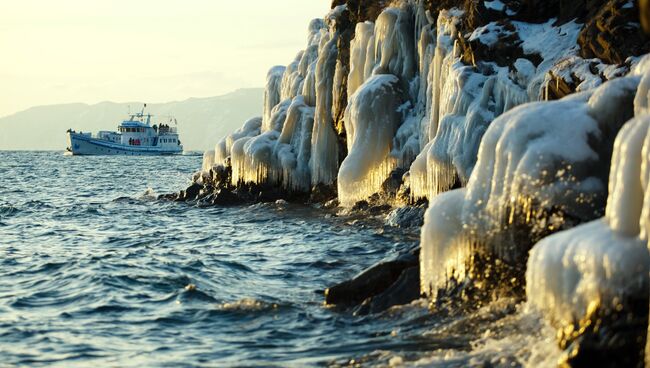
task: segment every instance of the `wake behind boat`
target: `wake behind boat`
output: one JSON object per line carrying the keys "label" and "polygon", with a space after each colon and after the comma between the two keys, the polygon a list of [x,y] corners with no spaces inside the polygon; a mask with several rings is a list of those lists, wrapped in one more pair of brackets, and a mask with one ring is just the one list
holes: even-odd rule
{"label": "wake behind boat", "polygon": [[[140,113],[130,114],[128,120],[124,120],[118,127],[118,132],[100,131],[95,137],[90,133],[76,132],[70,128],[67,132],[68,138],[68,146],[65,154],[75,155],[170,155],[183,153],[183,148],[176,127],[172,127],[166,124],[151,125],[154,116],[150,114],[144,114],[144,107]],[[175,118],[170,118],[170,122],[176,123]]]}

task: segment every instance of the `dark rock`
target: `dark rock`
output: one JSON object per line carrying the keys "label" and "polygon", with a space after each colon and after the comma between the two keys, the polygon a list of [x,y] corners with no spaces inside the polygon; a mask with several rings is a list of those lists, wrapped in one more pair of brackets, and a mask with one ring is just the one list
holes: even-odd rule
{"label": "dark rock", "polygon": [[392,197],[396,197],[403,183],[403,177],[406,172],[406,170],[402,168],[396,168],[391,172],[389,176],[382,185],[382,192]]}
{"label": "dark rock", "polygon": [[609,306],[600,306],[591,311],[587,316],[573,326],[568,326],[558,331],[558,336],[560,348],[566,351],[560,365],[574,367],[643,367],[648,321],[648,300],[647,295],[636,299],[629,299],[624,301],[614,310]]}
{"label": "dark rock", "polygon": [[331,8],[333,8],[339,5],[347,4],[354,24],[361,22],[369,21],[374,22],[377,18],[383,9],[387,7],[391,0],[333,0]]}
{"label": "dark rock", "polygon": [[328,201],[323,204],[323,208],[328,209],[332,209],[337,208],[340,204],[338,199],[333,199]]}
{"label": "dark rock", "polygon": [[370,206],[369,202],[365,200],[363,200],[355,203],[351,209],[351,211],[355,212],[367,210]]}
{"label": "dark rock", "polygon": [[310,195],[309,202],[312,203],[325,203],[335,199],[337,199],[338,194],[337,193],[336,184],[327,185],[323,184],[318,184],[312,188]]}
{"label": "dark rock", "polygon": [[378,205],[374,205],[370,207],[367,211],[369,214],[374,215],[379,215],[384,214],[391,210],[393,206],[386,204],[380,204]]}
{"label": "dark rock", "polygon": [[394,284],[400,277],[404,270],[418,265],[416,260],[415,264],[412,260],[396,260],[394,261],[384,262],[377,264],[366,270],[354,278],[327,289],[325,292],[325,300],[327,304],[348,306],[358,304],[369,298],[382,293]]}
{"label": "dark rock", "polygon": [[[203,187],[197,183],[193,183],[193,184],[183,191],[183,200],[187,201],[191,200],[195,200],[199,195],[200,194]],[[180,195],[179,198],[180,200]]]}
{"label": "dark rock", "polygon": [[572,79],[568,81],[561,77],[555,76],[552,72],[550,73],[551,81],[546,87],[547,89],[545,98],[548,100],[557,100],[575,92],[578,86],[582,81],[573,74],[569,77]]}
{"label": "dark rock", "polygon": [[420,271],[419,266],[413,266],[404,270],[393,284],[380,294],[365,300],[359,307],[355,309],[355,314],[359,315],[379,313],[394,306],[407,304],[420,298]]}
{"label": "dark rock", "polygon": [[581,47],[581,57],[586,58],[598,58],[609,64],[622,64],[630,56],[637,56],[650,52],[650,38],[643,31],[640,25],[639,6],[637,2],[633,2],[633,7],[628,6],[629,0],[610,0],[600,6],[596,14],[588,20],[580,34],[578,42]]}
{"label": "dark rock", "polygon": [[237,196],[237,195],[230,191],[225,189],[219,189],[212,198],[212,204],[222,206],[228,206],[240,204],[245,202]]}
{"label": "dark rock", "polygon": [[226,188],[231,186],[232,170],[232,166],[224,166],[218,165],[220,166],[216,166],[210,171],[213,184],[218,187],[222,187]]}
{"label": "dark rock", "polygon": [[172,193],[168,194],[163,194],[158,196],[158,200],[164,200],[175,201],[178,199],[179,193]]}
{"label": "dark rock", "polygon": [[639,13],[641,24],[643,29],[646,34],[650,34],[650,0],[639,0]]}
{"label": "dark rock", "polygon": [[404,207],[401,207],[394,210],[388,214],[386,220],[386,224],[390,226],[404,228],[412,228],[416,227],[418,228],[422,226],[424,222],[424,213],[426,212],[427,206],[408,206]]}

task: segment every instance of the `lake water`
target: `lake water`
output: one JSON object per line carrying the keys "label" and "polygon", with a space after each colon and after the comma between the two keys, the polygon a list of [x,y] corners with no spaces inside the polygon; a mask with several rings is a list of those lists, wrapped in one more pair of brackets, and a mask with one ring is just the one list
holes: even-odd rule
{"label": "lake water", "polygon": [[500,301],[470,314],[430,313],[424,300],[371,316],[357,316],[323,306],[323,290],[386,258],[390,258],[417,243],[417,233],[353,220],[303,205],[264,204],[226,208],[200,208],[194,205],[155,200],[158,194],[177,191],[187,186],[193,171],[201,166],[200,155],[172,157],[68,157],[59,152],[0,152],[0,366],[278,366],[424,364],[439,367],[540,365],[557,358],[552,336],[533,314],[509,301]]}

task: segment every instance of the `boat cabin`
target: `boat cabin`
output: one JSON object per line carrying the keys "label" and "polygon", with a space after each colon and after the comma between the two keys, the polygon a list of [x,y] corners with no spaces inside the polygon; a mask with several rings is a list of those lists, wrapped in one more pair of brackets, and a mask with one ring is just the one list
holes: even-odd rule
{"label": "boat cabin", "polygon": [[120,143],[124,145],[133,146],[162,147],[160,148],[179,146],[180,142],[176,128],[163,124],[150,126],[152,116],[149,114],[145,115],[141,113],[139,114],[131,115],[129,119],[122,122],[118,128],[119,134],[121,136]]}

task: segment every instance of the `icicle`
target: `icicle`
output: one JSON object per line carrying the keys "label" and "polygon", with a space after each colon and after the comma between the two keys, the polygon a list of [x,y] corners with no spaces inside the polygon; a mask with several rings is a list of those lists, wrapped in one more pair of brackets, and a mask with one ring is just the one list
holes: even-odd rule
{"label": "icicle", "polygon": [[333,183],[338,169],[338,144],[336,135],[333,128],[332,107],[333,96],[332,89],[338,51],[337,44],[339,35],[335,33],[326,37],[322,37],[319,49],[319,56],[315,74],[316,96],[316,103],[314,127],[312,138],[312,156],[310,161],[312,185]]}
{"label": "icicle", "polygon": [[281,101],[281,89],[283,77],[286,68],[283,66],[275,66],[268,71],[267,78],[267,82],[264,94],[264,102],[263,117],[262,132],[266,131],[270,129],[269,122],[273,108]]}
{"label": "icicle", "polygon": [[214,164],[217,165],[225,165],[227,157],[230,157],[233,143],[237,140],[244,137],[253,137],[259,135],[261,131],[262,119],[261,117],[256,117],[245,122],[243,126],[232,134],[222,139],[215,147]]}
{"label": "icicle", "polygon": [[211,169],[212,169],[214,162],[215,151],[209,150],[210,151],[205,151],[203,155],[202,166],[202,170],[203,172],[207,172]]}

